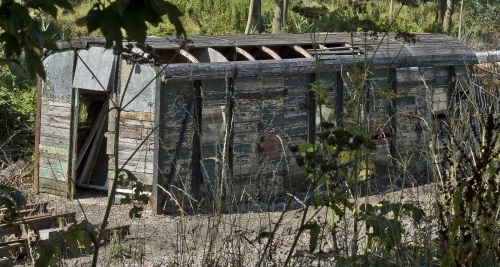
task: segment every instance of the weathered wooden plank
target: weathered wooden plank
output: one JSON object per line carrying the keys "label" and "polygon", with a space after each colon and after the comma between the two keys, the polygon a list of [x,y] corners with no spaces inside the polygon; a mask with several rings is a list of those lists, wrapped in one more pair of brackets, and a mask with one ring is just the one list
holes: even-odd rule
{"label": "weathered wooden plank", "polygon": [[59,128],[55,127],[45,126],[42,125],[41,130],[40,132],[41,136],[49,136],[58,138],[63,139],[67,138],[71,135],[70,134],[69,128]]}
{"label": "weathered wooden plank", "polygon": [[[123,148],[132,149],[132,150],[138,147],[144,140],[144,139],[127,138],[125,137],[120,136],[119,143],[119,148]],[[149,137],[143,145],[141,149],[146,149],[143,147],[147,147],[149,150],[153,149],[148,146],[152,146],[150,145],[154,144],[154,139],[150,138]]]}
{"label": "weathered wooden plank", "polygon": [[259,142],[260,138],[260,134],[258,133],[234,133],[234,137],[233,142],[236,144],[241,143],[248,144],[252,143]]}
{"label": "weathered wooden plank", "polygon": [[49,114],[42,113],[41,118],[41,119],[43,126],[41,127],[51,127],[63,129],[68,129],[70,128],[71,118],[69,117],[65,117],[49,115]]}
{"label": "weathered wooden plank", "polygon": [[[130,124],[135,123],[132,121],[140,121],[142,125],[146,126],[147,122],[151,123],[155,121],[155,117],[154,110],[153,106],[147,106],[150,107],[150,110],[145,112],[135,111],[131,111],[127,109],[127,111],[123,111],[120,115],[120,119],[125,121],[122,122],[125,124],[131,123]],[[134,100],[134,102],[139,101],[141,100]]]}
{"label": "weathered wooden plank", "polygon": [[21,220],[15,222],[10,225],[6,224],[0,224],[0,236],[6,236],[12,234],[19,233],[18,227],[22,224],[24,224],[29,227],[29,229],[35,230],[39,230],[52,227],[57,224],[60,218],[64,219],[70,222],[74,222],[77,220],[75,219],[76,213],[74,212],[70,213],[66,213],[54,215],[48,214],[43,214],[25,217]]}
{"label": "weathered wooden plank", "polygon": [[63,161],[67,161],[69,157],[60,155],[44,153],[40,153],[40,157],[42,157],[46,158],[59,160]]}
{"label": "weathered wooden plank", "polygon": [[64,106],[64,107],[59,106],[55,106],[44,103],[41,108],[41,112],[42,116],[46,116],[49,115],[54,117],[63,118],[70,118],[71,114],[71,108],[69,107]]}
{"label": "weathered wooden plank", "polygon": [[54,159],[52,158],[43,157],[40,159],[40,163],[39,163],[41,168],[45,168],[54,170],[57,173],[65,173],[68,169],[68,164],[67,160]]}
{"label": "weathered wooden plank", "polygon": [[69,142],[70,144],[69,138],[60,138],[49,136],[40,136],[40,144],[42,144],[46,146],[55,147],[66,149],[68,149]]}
{"label": "weathered wooden plank", "polygon": [[59,107],[71,109],[71,107],[72,107],[70,102],[66,102],[56,101],[50,98],[47,98],[42,96],[42,100],[44,104],[45,105],[51,108],[53,107],[55,108]]}
{"label": "weathered wooden plank", "polygon": [[[118,160],[119,166],[121,166],[126,162],[127,162],[127,166],[140,166],[143,168],[153,169],[154,165],[153,167],[154,160],[152,159],[152,155],[144,154],[142,155],[136,155],[133,157],[129,159],[129,157],[119,157]],[[113,158],[112,157],[109,161],[109,166],[114,166],[114,162],[115,162]]]}
{"label": "weathered wooden plank", "polygon": [[[146,120],[129,119],[121,117],[120,120],[120,124],[121,126],[132,127],[136,127],[141,128],[150,129],[154,128],[154,121]],[[150,114],[151,118],[154,118],[154,114]]]}
{"label": "weathered wooden plank", "polygon": [[154,152],[148,149],[140,150],[136,152],[135,151],[134,149],[122,149],[120,150],[119,151],[119,158],[122,159],[127,159],[131,157],[134,153],[134,156],[131,158],[134,160],[138,160],[152,162],[154,161]]}
{"label": "weathered wooden plank", "polygon": [[260,121],[247,121],[243,122],[240,122],[234,123],[233,129],[234,133],[251,133],[258,132],[260,127],[263,127],[258,125],[262,125],[262,122]]}
{"label": "weathered wooden plank", "polygon": [[50,166],[44,167],[40,166],[39,169],[39,176],[44,178],[56,180],[61,181],[67,181],[67,177],[68,175],[67,170],[61,169],[61,167],[55,166]]}
{"label": "weathered wooden plank", "polygon": [[69,152],[68,148],[64,148],[51,146],[47,146],[43,144],[40,144],[39,149],[40,153],[52,154],[57,155],[68,157],[69,156]]}
{"label": "weathered wooden plank", "polygon": [[284,129],[284,133],[288,136],[307,136],[308,134],[308,129],[307,125],[302,125],[304,126],[295,126],[285,127]]}
{"label": "weathered wooden plank", "polygon": [[[127,165],[123,166],[123,165],[125,161],[123,160],[119,160],[119,167],[130,171],[134,173],[150,174],[152,175],[156,169],[153,164],[152,162],[144,162],[132,161],[127,163]],[[108,171],[112,171],[115,169],[113,168],[112,168]]]}
{"label": "weathered wooden plank", "polygon": [[60,193],[56,194],[57,195],[61,195],[66,196],[66,195],[68,191],[68,186],[66,181],[63,181],[51,179],[43,177],[39,177],[40,189],[52,190]]}

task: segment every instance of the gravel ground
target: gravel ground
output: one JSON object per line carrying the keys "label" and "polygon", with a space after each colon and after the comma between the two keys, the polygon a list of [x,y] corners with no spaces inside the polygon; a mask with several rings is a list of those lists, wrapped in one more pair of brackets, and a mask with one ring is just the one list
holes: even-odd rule
{"label": "gravel ground", "polygon": [[[259,203],[247,204],[240,209],[246,213],[186,215],[165,215],[153,216],[151,210],[146,207],[141,218],[130,219],[128,215],[131,205],[113,205],[108,226],[131,225],[130,235],[119,240],[114,239],[100,250],[99,266],[251,266],[256,264],[263,252],[275,223],[281,222],[263,260],[267,266],[279,266],[283,264],[301,221],[304,209],[300,194],[293,202],[293,210],[282,213],[287,196],[276,199],[274,203]],[[49,201],[49,211],[54,213],[75,212],[78,221],[87,220],[95,225],[100,223],[106,207],[107,199],[105,195],[90,192],[80,191],[77,200],[69,201],[63,198],[45,194],[34,195],[32,201]],[[382,200],[418,203],[425,210],[432,210],[431,202],[435,197],[435,185],[426,185],[418,187],[364,198],[358,203],[377,203]],[[328,231],[321,231],[317,252],[308,253],[309,239],[308,231],[304,231],[298,241],[293,261],[301,266],[316,265],[321,258],[328,263],[332,246]],[[307,219],[320,225],[327,225],[329,221],[328,209],[318,209],[310,207],[308,213]],[[90,266],[91,255],[85,253],[78,257],[62,258],[61,266]],[[18,266],[31,265],[31,259],[27,258],[17,262]],[[322,266],[329,265],[322,262]]]}

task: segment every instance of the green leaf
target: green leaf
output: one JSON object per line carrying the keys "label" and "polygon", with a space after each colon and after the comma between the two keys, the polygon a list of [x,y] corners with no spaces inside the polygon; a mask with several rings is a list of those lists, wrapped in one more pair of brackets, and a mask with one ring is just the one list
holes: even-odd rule
{"label": "green leaf", "polygon": [[58,262],[54,261],[54,256],[57,252],[55,245],[51,243],[50,243],[43,246],[41,246],[39,256],[37,260],[35,262],[35,267],[37,267],[56,266]]}
{"label": "green leaf", "polygon": [[134,205],[132,209],[130,209],[129,213],[129,217],[132,218],[140,218],[141,216],[140,212],[144,211],[142,207],[137,207],[139,206]]}
{"label": "green leaf", "polygon": [[27,204],[27,200],[26,199],[22,193],[16,190],[9,193],[9,194],[12,200],[14,200],[14,202],[18,209],[20,209],[26,205]]}
{"label": "green leaf", "polygon": [[132,201],[129,197],[125,197],[120,200],[120,204],[128,204],[132,203]]}
{"label": "green leaf", "polygon": [[47,50],[55,51],[59,49],[57,46],[57,44],[50,38],[44,38],[44,48],[49,49]]}
{"label": "green leaf", "polygon": [[466,224],[466,220],[463,218],[459,217],[454,220],[451,228],[451,232],[452,238],[456,238],[456,237],[458,233],[458,228]]}
{"label": "green leaf", "polygon": [[51,2],[53,1],[35,0],[30,0],[32,1],[28,1],[26,5],[27,7],[35,9],[39,9],[44,12],[55,18],[57,17],[57,11],[58,13],[57,7]]}
{"label": "green leaf", "polygon": [[67,244],[70,251],[74,256],[78,256],[79,254],[79,246],[78,248],[79,242],[78,244],[79,239],[78,236],[79,232],[74,231],[72,235],[71,236],[69,232],[66,238]]}
{"label": "green leaf", "polygon": [[16,54],[18,57],[21,53],[21,47],[18,42],[18,40],[15,35],[12,34],[8,32],[4,32],[0,34],[0,42],[5,42],[4,47],[5,48],[4,52],[6,57],[9,58],[13,55]]}
{"label": "green leaf", "polygon": [[312,144],[307,142],[302,142],[304,143],[300,143],[298,146],[298,149],[301,150],[308,150],[312,148]]}
{"label": "green leaf", "polygon": [[128,37],[133,39],[140,43],[144,43],[147,35],[147,26],[144,20],[139,19],[141,13],[137,13],[133,11],[129,11],[124,14],[125,17],[128,17],[132,19],[128,19],[124,20],[123,27],[126,30]]}
{"label": "green leaf", "polygon": [[137,181],[137,177],[130,171],[127,169],[120,169],[119,172],[122,173],[120,172],[125,172],[126,176],[127,176],[126,180],[135,182]]}
{"label": "green leaf", "polygon": [[[182,12],[174,5],[167,1],[164,1],[164,8],[166,8],[169,21],[173,24],[176,30],[177,35],[179,36],[181,35],[186,36],[186,33],[181,21],[180,18],[182,16]],[[162,1],[160,0],[155,0],[158,1]],[[161,15],[164,13],[160,13]]]}
{"label": "green leaf", "polygon": [[331,205],[330,207],[334,212],[336,215],[342,218],[344,215],[344,213],[342,209],[340,209],[340,207],[336,204]]}
{"label": "green leaf", "polygon": [[46,75],[44,67],[40,57],[32,50],[27,47],[25,47],[24,51],[25,51],[27,70],[30,77],[34,78],[37,74],[44,80],[46,79]]}
{"label": "green leaf", "polygon": [[313,253],[317,246],[319,238],[320,231],[320,227],[315,223],[314,222],[314,227],[310,229],[310,233],[309,248],[309,252],[312,253]]}

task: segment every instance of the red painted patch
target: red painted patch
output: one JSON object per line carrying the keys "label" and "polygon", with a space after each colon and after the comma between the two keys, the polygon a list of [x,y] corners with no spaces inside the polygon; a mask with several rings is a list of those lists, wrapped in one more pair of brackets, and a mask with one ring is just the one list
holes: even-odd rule
{"label": "red painted patch", "polygon": [[282,151],[282,147],[280,139],[277,135],[276,133],[271,133],[266,136],[262,144],[262,145],[264,152],[264,156],[265,160],[271,161],[274,160],[279,160],[281,157]]}

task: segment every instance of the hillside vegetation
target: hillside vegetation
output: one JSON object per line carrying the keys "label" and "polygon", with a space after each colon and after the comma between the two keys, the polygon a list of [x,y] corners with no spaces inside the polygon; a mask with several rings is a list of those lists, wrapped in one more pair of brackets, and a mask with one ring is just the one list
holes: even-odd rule
{"label": "hillside vegetation", "polygon": [[[85,221],[68,230],[69,234],[58,236],[44,246],[33,248],[31,260],[42,266],[65,258],[66,246],[76,251],[73,255],[93,253],[92,264],[145,265],[144,257],[148,252],[157,266],[385,266],[498,266],[500,259],[500,185],[500,142],[499,70],[497,65],[487,64],[468,69],[466,79],[453,81],[450,92],[456,102],[448,108],[449,116],[439,127],[434,119],[426,121],[413,114],[432,131],[432,137],[442,136],[425,144],[428,173],[435,180],[431,187],[418,187],[410,171],[412,156],[395,158],[395,165],[376,166],[372,153],[374,143],[366,128],[370,116],[364,106],[368,82],[373,69],[368,60],[348,68],[345,82],[349,87],[344,114],[353,117],[338,127],[320,116],[319,133],[313,143],[304,142],[291,148],[298,165],[302,168],[308,189],[303,195],[269,196],[269,200],[282,200],[270,203],[250,198],[242,203],[241,196],[214,197],[206,204],[192,197],[188,198],[192,211],[209,215],[192,216],[179,205],[179,216],[158,218],[174,218],[170,222],[146,229],[126,241],[116,240],[110,242],[117,250],[99,251],[112,208],[112,192],[99,228]],[[365,37],[386,32],[446,33],[455,36],[477,49],[499,49],[500,5],[497,0],[479,0],[469,1],[445,0],[423,1],[416,0],[386,1],[327,0],[309,1],[289,1],[286,22],[280,30],[286,32],[363,31]],[[0,73],[0,122],[4,128],[0,133],[0,152],[11,147],[19,148],[27,157],[32,156],[36,89],[34,80],[21,79],[16,69],[1,68]],[[188,35],[217,35],[242,34],[247,31],[248,0],[171,0],[184,14],[182,21]],[[54,40],[89,35],[87,28],[78,26],[75,21],[86,15],[95,3],[90,1],[73,1],[74,11],[60,10],[57,20],[40,13],[37,18]],[[394,193],[391,198],[366,199],[362,187],[369,188],[375,168],[386,169],[391,184],[388,190],[412,188],[413,196],[405,199],[403,190]],[[261,0],[261,27],[249,31],[267,33],[274,30],[274,2]],[[310,84],[320,115],[332,100],[325,84],[319,81]],[[128,216],[139,216],[143,206],[136,206],[137,200],[148,201],[137,181],[136,190],[125,202],[134,204]],[[149,27],[147,35],[175,35],[179,30],[168,23],[160,23],[158,27]],[[1,184],[0,206],[17,197],[12,195],[13,189]],[[117,109],[114,154],[118,156],[121,107],[113,107]],[[224,192],[223,182],[232,179],[229,173],[226,177],[216,177],[213,191]],[[128,179],[119,173],[115,173],[115,181],[131,182],[134,177],[127,172]],[[95,248],[92,253],[81,246],[90,239]],[[146,235],[161,243],[154,246],[146,245]],[[422,202],[420,190],[429,195]],[[93,214],[100,219],[103,209]],[[165,255],[153,255],[160,248]],[[102,35],[97,29],[91,35]],[[396,187],[396,179],[403,184]],[[16,212],[12,204],[9,211]],[[159,220],[149,216],[151,222]],[[172,241],[165,247],[165,240]],[[92,204],[93,209],[102,206]]]}

